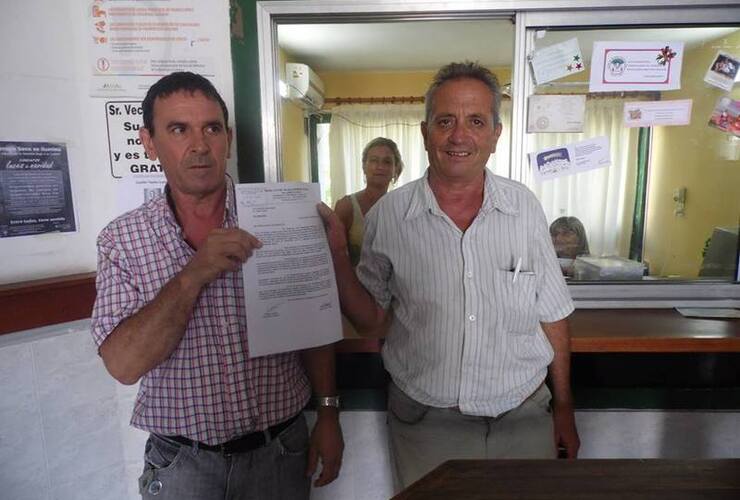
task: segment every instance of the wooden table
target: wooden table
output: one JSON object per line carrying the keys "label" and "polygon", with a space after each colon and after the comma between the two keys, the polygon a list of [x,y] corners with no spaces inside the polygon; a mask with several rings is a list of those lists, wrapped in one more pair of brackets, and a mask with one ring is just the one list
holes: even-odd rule
{"label": "wooden table", "polygon": [[592,499],[601,500],[622,499],[626,500],[641,499],[689,500],[740,499],[740,459],[705,460],[621,459],[589,460],[454,460],[444,463],[396,496],[393,500],[489,500],[502,499],[550,500],[561,499],[573,500]]}
{"label": "wooden table", "polygon": [[[740,320],[698,319],[684,317],[674,309],[578,309],[570,317],[572,351],[577,353],[604,352],[614,353],[619,352],[644,353],[655,352],[740,352]],[[380,347],[379,339],[345,338],[338,346],[339,352],[378,352]]]}

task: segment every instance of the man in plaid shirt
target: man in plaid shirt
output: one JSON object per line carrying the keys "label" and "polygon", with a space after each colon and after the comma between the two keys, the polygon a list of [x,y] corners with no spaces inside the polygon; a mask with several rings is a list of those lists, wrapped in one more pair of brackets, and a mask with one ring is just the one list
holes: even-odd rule
{"label": "man in plaid shirt", "polygon": [[[314,484],[322,487],[337,478],[343,449],[335,390],[333,346],[253,358],[249,357],[241,266],[262,243],[237,226],[232,182],[225,172],[232,136],[226,106],[214,86],[200,75],[180,72],[166,76],[152,86],[142,104],[144,125],[139,134],[150,161],[160,160],[167,179],[165,192],[111,222],[98,237],[97,297],[92,318],[92,334],[107,369],[120,382],[131,385],[141,380],[131,424],[151,433],[146,446],[144,471],[138,483],[143,498],[184,499],[309,499],[310,478],[321,460],[323,466]],[[318,396],[317,421],[310,436],[302,411],[313,391]]]}

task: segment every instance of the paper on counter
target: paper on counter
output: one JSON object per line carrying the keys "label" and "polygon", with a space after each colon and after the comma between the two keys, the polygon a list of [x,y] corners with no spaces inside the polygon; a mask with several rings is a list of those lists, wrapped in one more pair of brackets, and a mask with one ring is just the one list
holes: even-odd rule
{"label": "paper on counter", "polygon": [[683,54],[683,42],[628,42],[611,41],[607,42],[594,42],[592,54],[589,92],[598,92],[642,90],[675,90],[680,88],[680,79]]}
{"label": "paper on counter", "polygon": [[705,82],[727,91],[732,91],[736,77],[740,68],[740,59],[728,53],[722,51],[718,51],[715,57],[710,65],[704,78]]}
{"label": "paper on counter", "polygon": [[535,178],[539,181],[547,180],[589,170],[606,167],[611,164],[608,138],[603,136],[593,138],[562,146],[551,148],[534,153],[530,153],[530,162]]}
{"label": "paper on counter", "polygon": [[255,252],[243,266],[249,350],[250,357],[298,350],[327,344],[340,340],[342,335],[339,303],[333,265],[323,223],[315,207],[320,201],[319,184],[299,183],[238,184],[235,188],[239,226],[261,240],[263,247]]}
{"label": "paper on counter", "polygon": [[584,71],[584,64],[582,55],[577,38],[573,38],[564,42],[551,45],[535,51],[530,58],[530,62],[537,86],[566,76]]}
{"label": "paper on counter", "polygon": [[712,319],[727,319],[740,318],[740,310],[732,308],[693,308],[677,307],[676,310],[685,317],[705,318]]}
{"label": "paper on counter", "polygon": [[684,125],[688,125],[690,121],[693,99],[686,99],[684,100],[654,101],[646,101],[626,102],[624,106],[624,126],[629,127],[671,126]]}
{"label": "paper on counter", "polygon": [[529,98],[527,128],[527,133],[550,132],[583,132],[586,95],[531,95]]}

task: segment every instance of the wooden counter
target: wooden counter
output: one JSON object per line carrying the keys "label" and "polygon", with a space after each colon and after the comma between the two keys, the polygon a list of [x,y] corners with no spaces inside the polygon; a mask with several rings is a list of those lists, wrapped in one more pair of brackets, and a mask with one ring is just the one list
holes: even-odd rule
{"label": "wooden counter", "polygon": [[446,462],[397,495],[394,500],[486,500],[533,499],[547,500],[566,499],[616,499],[687,500],[740,499],[740,459],[694,460],[633,459],[597,460],[593,459],[573,460],[455,460]]}
{"label": "wooden counter", "polygon": [[[697,319],[684,317],[674,309],[578,309],[570,317],[572,351],[578,353],[598,352],[607,353],[626,352],[633,353],[666,352],[740,352],[740,320]],[[339,352],[379,352],[381,342],[376,339],[348,338],[341,342],[338,348]]]}
{"label": "wooden counter", "polygon": [[[570,318],[572,338],[572,351],[578,353],[591,353],[703,352],[740,352],[740,320],[695,319],[685,318],[673,309],[578,309]],[[95,296],[94,272],[73,276],[9,285],[0,286],[0,334],[18,331],[63,322],[90,317]],[[347,338],[338,344],[338,352],[379,352],[381,341],[377,339]]]}

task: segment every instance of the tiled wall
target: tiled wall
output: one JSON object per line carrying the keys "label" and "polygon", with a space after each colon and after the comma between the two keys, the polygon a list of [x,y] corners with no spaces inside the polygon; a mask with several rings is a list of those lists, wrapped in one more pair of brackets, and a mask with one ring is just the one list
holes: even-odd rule
{"label": "tiled wall", "polygon": [[[109,376],[96,352],[88,331],[89,321],[77,322],[0,337],[0,498],[16,500],[132,500],[137,498],[136,481],[141,468],[145,434],[128,425],[136,389],[118,384]],[[586,458],[701,458],[740,457],[740,412],[585,411],[578,411],[577,417],[582,443],[581,457]],[[312,498],[319,500],[357,500],[388,499],[392,493],[391,478],[383,412],[373,411],[343,412],[341,419],[346,445],[341,476],[335,483],[313,491]]]}

